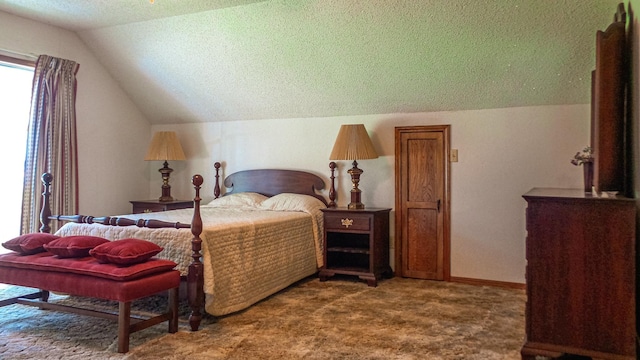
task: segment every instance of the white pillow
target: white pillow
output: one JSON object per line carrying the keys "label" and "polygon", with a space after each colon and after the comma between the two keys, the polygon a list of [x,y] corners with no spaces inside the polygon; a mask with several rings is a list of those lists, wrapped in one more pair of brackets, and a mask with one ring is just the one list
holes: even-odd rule
{"label": "white pillow", "polygon": [[267,197],[261,194],[252,192],[244,192],[240,193],[235,193],[229,194],[213,200],[205,206],[212,207],[249,207],[258,208],[264,200],[268,199]]}
{"label": "white pillow", "polygon": [[263,201],[259,207],[266,210],[285,211],[300,211],[310,213],[317,211],[322,208],[326,208],[325,204],[317,198],[307,195],[288,193],[283,193],[271,197]]}

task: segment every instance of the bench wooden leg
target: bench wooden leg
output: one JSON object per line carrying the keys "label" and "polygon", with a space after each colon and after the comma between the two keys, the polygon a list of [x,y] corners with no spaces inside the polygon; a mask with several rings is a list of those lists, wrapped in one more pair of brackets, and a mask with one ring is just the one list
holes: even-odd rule
{"label": "bench wooden leg", "polygon": [[131,306],[131,302],[119,302],[118,327],[118,353],[124,353],[128,352],[129,348],[130,322]]}
{"label": "bench wooden leg", "polygon": [[174,288],[169,290],[168,308],[167,312],[171,315],[168,322],[168,333],[176,333],[178,330],[178,315],[179,293],[179,288]]}

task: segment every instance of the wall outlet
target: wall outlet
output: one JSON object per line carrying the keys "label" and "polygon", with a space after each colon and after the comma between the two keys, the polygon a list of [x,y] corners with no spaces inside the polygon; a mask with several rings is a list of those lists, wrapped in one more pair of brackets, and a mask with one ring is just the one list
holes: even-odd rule
{"label": "wall outlet", "polygon": [[450,162],[458,162],[458,149],[451,149],[450,156]]}

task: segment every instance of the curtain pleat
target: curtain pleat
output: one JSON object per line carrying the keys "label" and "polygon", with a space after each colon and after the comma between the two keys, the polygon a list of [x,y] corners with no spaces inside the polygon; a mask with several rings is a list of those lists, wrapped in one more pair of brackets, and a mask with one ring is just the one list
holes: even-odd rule
{"label": "curtain pleat", "polygon": [[[37,60],[34,74],[24,173],[21,234],[39,231],[43,189],[41,177],[46,171],[53,175],[50,203],[53,214],[76,214],[78,210],[78,186],[77,153],[76,118],[75,106],[77,85],[76,76],[79,65],[73,61],[42,55]],[[56,224],[52,223],[52,232],[56,230]]]}

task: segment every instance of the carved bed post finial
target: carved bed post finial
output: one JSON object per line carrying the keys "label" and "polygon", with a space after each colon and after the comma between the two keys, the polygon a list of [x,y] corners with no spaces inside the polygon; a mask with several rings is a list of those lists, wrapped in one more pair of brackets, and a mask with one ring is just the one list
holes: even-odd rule
{"label": "carved bed post finial", "polygon": [[619,3],[617,9],[616,13],[614,14],[614,18],[613,22],[622,22],[626,23],[626,11],[623,3]]}
{"label": "carved bed post finial", "polygon": [[193,235],[192,242],[192,255],[193,260],[189,267],[187,279],[187,292],[189,304],[192,310],[188,320],[192,331],[197,331],[202,319],[202,314],[201,309],[204,305],[204,291],[203,264],[201,260],[201,249],[202,241],[200,237],[203,225],[200,210],[200,188],[204,181],[202,175],[194,175],[192,181],[195,191],[193,220],[192,218],[191,231]]}
{"label": "carved bed post finial", "polygon": [[217,199],[220,195],[219,175],[219,170],[221,166],[220,162],[216,162],[214,163],[215,173],[215,180],[214,193],[214,197]]}
{"label": "carved bed post finial", "polygon": [[41,223],[40,232],[45,233],[49,233],[51,230],[49,217],[51,216],[50,199],[49,201],[50,192],[50,188],[53,177],[50,173],[44,173],[41,178],[44,186],[44,192],[42,193],[43,199],[42,207],[40,215],[40,221]]}
{"label": "carved bed post finial", "polygon": [[329,196],[330,202],[328,205],[329,208],[334,208],[336,207],[336,203],[335,201],[336,197],[335,188],[335,179],[334,172],[337,166],[335,162],[331,161],[333,162],[328,163],[331,170],[331,184],[329,190]]}

